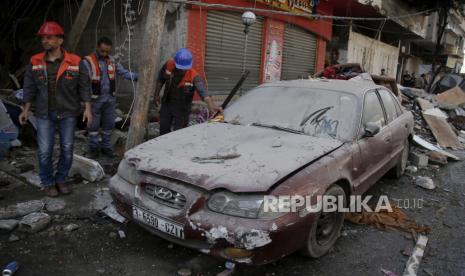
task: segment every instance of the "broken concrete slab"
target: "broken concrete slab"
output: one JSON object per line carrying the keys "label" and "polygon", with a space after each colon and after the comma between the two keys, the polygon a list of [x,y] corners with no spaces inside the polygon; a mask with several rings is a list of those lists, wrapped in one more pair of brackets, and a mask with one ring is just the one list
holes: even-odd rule
{"label": "broken concrete slab", "polygon": [[424,119],[425,119],[438,143],[442,147],[457,149],[462,149],[465,147],[460,142],[449,124],[445,118],[424,114],[423,115]]}
{"label": "broken concrete slab", "polygon": [[432,179],[428,177],[420,176],[418,176],[415,180],[415,184],[423,188],[431,190],[435,189],[436,187]]}
{"label": "broken concrete slab", "polygon": [[75,154],[73,156],[73,163],[69,175],[72,176],[79,174],[83,178],[91,182],[99,181],[106,175],[101,165],[97,161]]}
{"label": "broken concrete slab", "polygon": [[35,233],[42,230],[46,228],[51,221],[51,217],[47,213],[41,212],[35,212],[28,215],[24,216],[20,222],[19,223],[19,230],[23,232],[31,233]]}
{"label": "broken concrete slab", "polygon": [[418,103],[420,107],[423,111],[425,111],[429,109],[434,108],[434,106],[430,101],[420,98],[416,98],[416,100]]}
{"label": "broken concrete slab", "polygon": [[415,152],[412,152],[409,157],[409,158],[416,166],[421,167],[426,167],[428,164],[428,159],[429,159],[427,155]]}
{"label": "broken concrete slab", "polygon": [[5,220],[0,220],[0,232],[9,232],[15,229],[19,223],[19,220],[12,219],[9,219]]}
{"label": "broken concrete slab", "polygon": [[465,94],[461,88],[457,86],[456,86],[442,93],[438,94],[435,98],[440,108],[447,109],[456,109],[454,108],[461,107],[464,103],[465,105]]}
{"label": "broken concrete slab", "polygon": [[424,116],[425,114],[428,115],[435,116],[447,119],[448,117],[449,116],[440,109],[438,108],[431,108],[424,111],[423,112]]}
{"label": "broken concrete slab", "polygon": [[15,218],[27,215],[34,212],[37,212],[43,209],[45,205],[43,201],[39,200],[33,200],[27,202],[17,203],[17,204],[4,207],[0,207],[0,219],[8,219]]}

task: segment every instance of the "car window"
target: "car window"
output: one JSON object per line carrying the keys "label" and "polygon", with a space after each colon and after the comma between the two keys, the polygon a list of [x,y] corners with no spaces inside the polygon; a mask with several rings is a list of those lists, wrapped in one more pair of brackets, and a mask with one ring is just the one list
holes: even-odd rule
{"label": "car window", "polygon": [[386,125],[384,114],[381,104],[377,95],[374,91],[372,92],[368,92],[365,97],[364,104],[363,122],[363,126],[370,122],[375,123],[381,128]]}
{"label": "car window", "polygon": [[388,122],[389,123],[396,119],[398,115],[396,108],[396,104],[393,99],[391,95],[392,93],[386,90],[379,89],[378,91],[382,101],[385,108],[386,113]]}

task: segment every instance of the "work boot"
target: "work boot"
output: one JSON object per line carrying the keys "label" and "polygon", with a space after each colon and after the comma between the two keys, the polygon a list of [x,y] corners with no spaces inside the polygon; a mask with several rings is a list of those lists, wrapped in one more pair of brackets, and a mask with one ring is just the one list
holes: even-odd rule
{"label": "work boot", "polygon": [[58,189],[58,190],[61,194],[66,195],[70,194],[72,190],[71,189],[70,185],[63,183],[57,183],[57,185],[56,185]]}
{"label": "work boot", "polygon": [[101,149],[102,155],[103,153],[106,157],[113,158],[115,157],[115,155],[112,149],[107,148],[103,148]]}
{"label": "work boot", "polygon": [[58,191],[55,186],[49,186],[44,188],[45,194],[49,197],[57,197],[59,195]]}
{"label": "work boot", "polygon": [[90,148],[87,153],[87,157],[91,159],[97,159],[99,156],[99,150],[96,148]]}

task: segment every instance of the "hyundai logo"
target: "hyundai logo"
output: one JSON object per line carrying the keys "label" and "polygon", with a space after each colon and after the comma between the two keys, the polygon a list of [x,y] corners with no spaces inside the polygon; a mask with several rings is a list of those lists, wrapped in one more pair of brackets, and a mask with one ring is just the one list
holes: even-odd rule
{"label": "hyundai logo", "polygon": [[172,196],[172,191],[166,188],[162,187],[156,187],[154,193],[157,198],[164,200],[170,199]]}

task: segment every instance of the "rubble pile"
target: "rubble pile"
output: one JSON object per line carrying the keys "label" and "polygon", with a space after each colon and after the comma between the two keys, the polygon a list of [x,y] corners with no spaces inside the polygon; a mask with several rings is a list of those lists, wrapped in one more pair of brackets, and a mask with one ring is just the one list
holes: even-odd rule
{"label": "rubble pile", "polygon": [[[439,167],[447,164],[449,160],[460,160],[452,151],[465,149],[465,93],[461,88],[457,86],[436,95],[428,93],[421,89],[403,87],[399,85],[399,89],[402,94],[402,106],[413,113],[415,124],[414,128],[415,134],[414,141],[409,158],[410,165],[407,170],[407,174],[411,176],[413,182],[420,187],[427,189],[434,189],[434,184],[432,180],[434,173]],[[418,177],[417,174],[423,174]]]}

